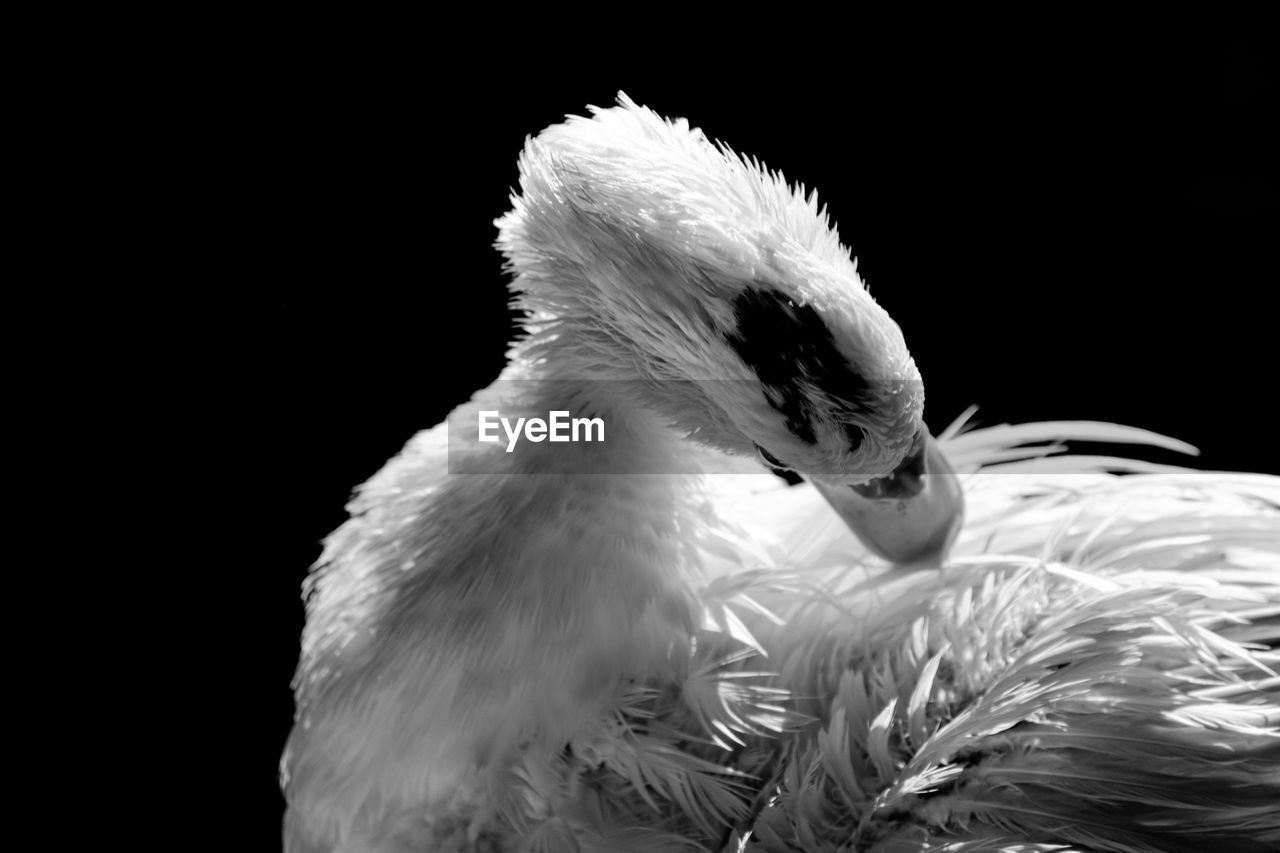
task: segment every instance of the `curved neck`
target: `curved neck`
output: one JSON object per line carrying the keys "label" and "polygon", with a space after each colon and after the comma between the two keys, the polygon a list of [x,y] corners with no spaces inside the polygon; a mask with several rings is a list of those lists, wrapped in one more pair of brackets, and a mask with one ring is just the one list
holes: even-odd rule
{"label": "curved neck", "polygon": [[[682,602],[666,611],[686,613],[690,572],[696,572],[688,546],[698,520],[691,510],[701,475],[686,441],[645,409],[635,406],[600,382],[538,378],[535,371],[508,372],[450,416],[450,474],[441,503],[468,509],[451,516],[445,536],[459,546],[439,549],[456,557],[450,566],[438,566],[432,584],[451,577],[459,584],[475,584],[479,573],[508,597],[514,607],[538,623],[571,625],[606,598],[620,623],[634,621],[659,599]],[[580,427],[578,441],[533,440],[528,434],[528,419],[550,420],[552,412],[569,412],[573,418],[601,419],[604,433],[587,442]],[[480,412],[492,412],[507,423],[496,428],[499,441],[477,442]],[[514,441],[507,433],[524,418]]]}

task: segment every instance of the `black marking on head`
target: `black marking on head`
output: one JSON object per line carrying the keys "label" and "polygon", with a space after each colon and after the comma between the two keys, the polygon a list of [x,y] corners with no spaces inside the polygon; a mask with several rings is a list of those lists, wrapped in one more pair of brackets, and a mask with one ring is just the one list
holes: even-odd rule
{"label": "black marking on head", "polygon": [[[799,305],[776,290],[762,287],[746,289],[734,301],[737,330],[725,334],[725,340],[743,362],[755,372],[764,386],[769,404],[783,416],[788,429],[805,443],[816,444],[813,403],[800,385],[802,381],[811,384],[833,399],[846,403],[851,411],[865,409],[870,384],[850,366],[838,349],[830,331],[815,308]],[[863,438],[863,430],[850,424],[846,430],[852,448],[857,449]]]}

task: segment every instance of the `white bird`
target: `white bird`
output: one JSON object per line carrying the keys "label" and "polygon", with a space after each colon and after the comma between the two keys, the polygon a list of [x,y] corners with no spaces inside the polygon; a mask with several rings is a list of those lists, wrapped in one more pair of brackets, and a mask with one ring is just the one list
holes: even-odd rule
{"label": "white bird", "polygon": [[[1127,459],[1050,456],[1068,439],[1186,445],[1135,429],[1084,423],[1056,423],[927,436],[919,377],[897,326],[870,298],[815,200],[679,122],[668,122],[622,98],[620,106],[550,128],[525,147],[520,196],[498,226],[527,328],[501,378],[405,449],[359,491],[308,581],[308,618],[297,679],[298,718],[283,760],[286,851],[565,850],[943,851],[1116,850],[1276,849],[1280,819],[1264,805],[1280,797],[1275,619],[1280,615],[1280,486],[1274,478],[1214,476],[1213,481]],[[605,421],[604,443],[479,442],[481,411],[517,420],[561,411]],[[802,472],[815,485],[789,488],[748,459],[758,452],[768,465]],[[935,567],[951,547],[945,570],[892,571],[883,559]],[[951,466],[965,479],[969,521],[959,532],[962,502]]]}
{"label": "white bird", "polygon": [[[688,665],[691,642],[703,616],[698,591],[709,558],[700,529],[716,526],[697,475],[719,453],[766,458],[822,482],[839,505],[892,507],[881,527],[907,533],[873,541],[911,557],[939,554],[958,524],[958,491],[930,488],[921,475],[929,454],[921,382],[898,327],[864,290],[850,257],[811,198],[680,122],[670,123],[624,99],[621,106],[551,128],[528,144],[521,159],[521,194],[499,225],[526,331],[502,377],[434,429],[425,431],[360,490],[350,507],[353,518],[330,537],[309,584],[308,616],[297,680],[297,720],[283,763],[289,807],[286,835],[289,850],[396,849],[393,835],[441,834],[442,815],[468,814],[473,837],[489,819],[514,765],[548,766],[617,704],[620,689]],[[608,435],[602,444],[478,442],[479,420],[485,410],[515,420],[561,411],[603,420]]]}

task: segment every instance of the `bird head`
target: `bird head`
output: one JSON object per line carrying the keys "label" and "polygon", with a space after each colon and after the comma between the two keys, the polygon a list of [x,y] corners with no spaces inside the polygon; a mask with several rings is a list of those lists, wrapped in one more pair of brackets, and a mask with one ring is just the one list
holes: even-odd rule
{"label": "bird head", "polygon": [[528,142],[521,158],[521,190],[511,212],[497,222],[518,302],[530,317],[522,357],[556,364],[577,376],[634,388],[643,405],[695,440],[738,455],[757,454],[769,467],[793,470],[824,486],[871,500],[908,500],[921,492],[930,457],[922,381],[897,323],[873,300],[857,274],[855,263],[813,195],[789,186],[782,176],[711,141],[683,120],[669,121],[621,96],[619,106],[553,126]]}

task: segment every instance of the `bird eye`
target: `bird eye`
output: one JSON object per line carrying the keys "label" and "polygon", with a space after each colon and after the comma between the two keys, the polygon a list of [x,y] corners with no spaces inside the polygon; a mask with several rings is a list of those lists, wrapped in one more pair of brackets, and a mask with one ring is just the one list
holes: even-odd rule
{"label": "bird eye", "polygon": [[779,470],[790,470],[790,468],[779,460],[768,451],[761,446],[757,444],[755,446],[763,461],[772,468]]}

